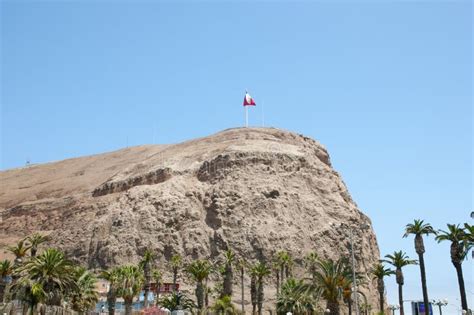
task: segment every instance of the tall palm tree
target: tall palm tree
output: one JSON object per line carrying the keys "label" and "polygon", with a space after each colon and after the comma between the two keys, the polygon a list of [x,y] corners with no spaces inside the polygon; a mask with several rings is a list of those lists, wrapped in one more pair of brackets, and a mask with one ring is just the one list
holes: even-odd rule
{"label": "tall palm tree", "polygon": [[437,234],[436,239],[439,243],[445,241],[451,241],[450,252],[451,260],[456,270],[461,298],[462,309],[468,311],[468,306],[466,296],[466,292],[463,275],[462,266],[462,261],[466,258],[467,254],[466,247],[464,243],[466,239],[466,231],[458,225],[451,224],[447,224],[448,231],[439,230],[438,235]]}
{"label": "tall palm tree", "polygon": [[309,273],[309,274],[313,276],[316,272],[318,264],[319,258],[316,252],[309,252],[304,259],[304,263]]}
{"label": "tall palm tree", "polygon": [[187,266],[186,270],[196,283],[195,295],[196,295],[198,309],[202,311],[204,304],[204,298],[205,290],[203,282],[209,275],[211,273],[212,267],[210,263],[206,260],[195,260]]}
{"label": "tall palm tree", "polygon": [[290,254],[286,251],[283,250],[276,253],[276,261],[277,263],[280,267],[280,283],[282,283],[289,277],[291,273],[291,269],[293,265],[293,260]]}
{"label": "tall palm tree", "polygon": [[326,300],[326,307],[329,311],[330,315],[340,315],[339,301],[341,294],[341,278],[345,271],[346,267],[342,260],[335,261],[331,259],[323,260],[321,259],[316,262],[316,267],[312,276],[313,280],[311,284],[311,289],[314,291],[318,291],[322,298]]}
{"label": "tall palm tree", "polygon": [[70,300],[72,305],[72,309],[81,314],[86,313],[94,308],[99,299],[99,294],[96,288],[97,278],[84,267],[77,267],[74,272],[75,281],[77,286],[75,290],[70,293],[68,297]]}
{"label": "tall palm tree", "polygon": [[13,267],[12,263],[8,260],[4,260],[0,261],[0,303],[4,302],[5,291],[7,284],[7,278],[11,275],[13,271]]}
{"label": "tall palm tree", "polygon": [[308,290],[302,280],[298,280],[290,278],[282,285],[280,294],[278,295],[277,304],[277,314],[286,314],[290,312],[294,314],[313,314],[318,307],[318,299],[317,295],[314,291]]}
{"label": "tall palm tree", "polygon": [[25,239],[21,239],[15,246],[12,246],[8,247],[8,251],[10,251],[15,257],[14,263],[15,267],[16,267],[22,264],[24,258],[27,254],[30,247],[26,242]]}
{"label": "tall palm tree", "polygon": [[262,313],[263,304],[264,300],[264,278],[270,274],[271,272],[268,266],[263,262],[257,262],[252,268],[251,273],[255,276],[256,280],[257,302],[257,311],[259,315],[263,314]]}
{"label": "tall palm tree", "polygon": [[436,233],[432,226],[428,223],[426,223],[422,220],[414,220],[414,222],[406,225],[405,230],[403,237],[408,237],[410,234],[415,236],[414,240],[415,250],[418,255],[419,261],[422,288],[423,296],[423,302],[426,309],[429,307],[429,302],[427,286],[425,267],[424,258],[425,249],[423,239],[423,235],[427,236],[431,234],[436,234]]}
{"label": "tall palm tree", "polygon": [[402,268],[409,265],[416,265],[417,261],[409,258],[406,253],[400,250],[401,251],[394,251],[394,253],[386,255],[383,261],[391,265],[396,269],[395,273],[396,277],[396,281],[398,285],[398,292],[400,311],[400,315],[404,315],[403,294],[404,277],[403,273]]}
{"label": "tall palm tree", "polygon": [[148,308],[148,296],[150,291],[152,274],[151,274],[154,257],[152,251],[146,249],[144,253],[144,255],[140,263],[140,267],[142,268],[144,276],[144,308]]}
{"label": "tall palm tree", "polygon": [[172,291],[174,292],[176,291],[176,287],[179,270],[182,268],[182,258],[179,254],[175,254],[175,255],[171,257],[170,264],[172,270],[173,276],[173,287]]}
{"label": "tall palm tree", "polygon": [[238,262],[238,267],[240,271],[240,275],[241,295],[241,310],[242,314],[245,314],[245,307],[244,303],[245,297],[244,278],[245,274],[246,262],[242,257]]}
{"label": "tall palm tree", "polygon": [[154,269],[152,272],[152,277],[154,281],[156,284],[156,295],[155,304],[157,304],[159,300],[160,296],[160,290],[162,283],[162,276],[161,272],[157,269]]}
{"label": "tall palm tree", "polygon": [[275,276],[276,284],[276,296],[278,300],[278,298],[280,291],[280,265],[279,263],[275,258],[271,266],[272,272],[274,272]]}
{"label": "tall palm tree", "polygon": [[372,271],[373,279],[378,281],[377,282],[377,288],[379,295],[379,310],[382,314],[384,311],[384,294],[385,292],[384,277],[394,274],[394,271],[384,266],[383,263],[379,262],[380,263],[377,263]]}
{"label": "tall palm tree", "polygon": [[211,309],[216,313],[214,314],[230,315],[239,314],[232,302],[231,297],[228,295],[224,295],[224,296],[216,300],[214,304]]}
{"label": "tall palm tree", "polygon": [[126,265],[118,268],[117,273],[117,296],[123,298],[125,306],[125,315],[132,315],[132,309],[133,299],[138,296],[142,288],[144,282],[144,278],[142,270],[138,266],[132,265]]}
{"label": "tall palm tree", "polygon": [[35,257],[37,253],[38,247],[49,240],[49,237],[41,234],[40,233],[36,233],[27,237],[26,240],[27,241],[29,242],[30,250],[31,257]]}
{"label": "tall palm tree", "polygon": [[255,273],[254,273],[251,268],[250,272],[250,276],[251,280],[250,285],[250,290],[252,309],[252,315],[255,315],[258,302],[258,299],[257,294],[258,296],[257,289],[257,277]]}
{"label": "tall palm tree", "polygon": [[60,306],[63,296],[76,289],[77,287],[74,276],[74,265],[68,260],[67,260],[62,252],[56,249],[50,248],[45,251],[40,255],[26,262],[16,270],[19,276],[19,282],[30,286],[31,289],[35,288],[40,289],[45,292],[45,304]]}
{"label": "tall palm tree", "polygon": [[47,298],[47,294],[44,290],[44,288],[42,284],[31,279],[27,277],[20,277],[12,286],[12,290],[15,294],[15,298],[23,303],[23,314],[27,314],[31,315],[35,314],[35,311],[39,303],[43,303]]}
{"label": "tall palm tree", "polygon": [[106,280],[110,283],[109,284],[106,300],[107,298],[108,314],[111,315],[115,315],[115,307],[117,296],[118,274],[118,268],[113,268],[111,269],[102,271],[100,275],[101,278]]}
{"label": "tall palm tree", "polygon": [[235,255],[231,250],[227,250],[224,254],[224,273],[223,288],[223,292],[222,296],[227,296],[232,297],[233,289],[233,269],[232,267],[235,259]]}

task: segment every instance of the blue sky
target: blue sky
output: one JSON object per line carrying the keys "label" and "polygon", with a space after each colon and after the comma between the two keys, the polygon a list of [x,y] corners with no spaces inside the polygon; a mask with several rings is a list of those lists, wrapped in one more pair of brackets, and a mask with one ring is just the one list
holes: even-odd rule
{"label": "blue sky", "polygon": [[[7,1],[1,1],[1,169],[23,166],[26,160],[38,163],[114,150],[130,145],[153,143],[174,143],[242,125],[244,116],[241,103],[245,89],[249,89],[260,105],[250,111],[250,125],[261,125],[261,103],[265,104],[265,125],[292,130],[317,139],[328,148],[335,168],[341,173],[359,207],[372,218],[382,254],[402,249],[415,258],[412,239],[401,239],[404,225],[416,218],[423,218],[439,229],[445,224],[467,222],[472,208],[472,5],[470,1],[382,1],[262,2],[46,1]],[[448,298],[452,304],[446,308],[447,314],[456,314],[459,297],[454,267],[450,264],[448,244],[437,245],[429,238],[426,255],[430,298]],[[405,299],[421,299],[417,266],[406,268]],[[470,302],[474,303],[472,259],[464,267]],[[395,279],[387,279],[389,303],[397,303]]]}

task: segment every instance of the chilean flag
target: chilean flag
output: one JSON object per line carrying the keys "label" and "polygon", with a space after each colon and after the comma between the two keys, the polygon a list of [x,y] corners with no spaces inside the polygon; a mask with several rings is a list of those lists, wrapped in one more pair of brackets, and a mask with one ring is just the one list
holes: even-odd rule
{"label": "chilean flag", "polygon": [[243,106],[256,106],[256,104],[254,100],[250,95],[248,92],[246,92],[243,103]]}

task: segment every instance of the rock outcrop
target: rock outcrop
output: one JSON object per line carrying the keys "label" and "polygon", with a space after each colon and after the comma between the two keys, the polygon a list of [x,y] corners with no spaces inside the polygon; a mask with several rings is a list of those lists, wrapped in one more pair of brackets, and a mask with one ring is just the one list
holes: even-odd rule
{"label": "rock outcrop", "polygon": [[[362,224],[370,224],[370,220],[357,207],[340,176],[332,167],[326,149],[315,140],[289,132],[270,128],[239,128],[226,130],[211,136],[173,145],[160,146],[152,145],[129,148],[110,153],[0,172],[0,215],[0,249],[35,231],[47,233],[53,237],[50,245],[63,249],[74,259],[92,268],[104,268],[113,265],[138,261],[147,247],[157,252],[159,266],[165,269],[166,261],[177,252],[187,259],[201,258],[218,259],[228,247],[249,261],[263,259],[268,261],[276,251],[285,249],[296,258],[295,274],[304,274],[302,258],[310,251],[316,251],[320,256],[335,258],[348,254],[349,227],[353,228],[358,270],[367,275],[367,285],[362,289],[372,305],[376,305],[376,288],[368,276],[370,269],[380,256],[373,230],[356,229]],[[270,279],[266,296],[273,298],[274,288]],[[238,285],[234,301],[240,301]]]}

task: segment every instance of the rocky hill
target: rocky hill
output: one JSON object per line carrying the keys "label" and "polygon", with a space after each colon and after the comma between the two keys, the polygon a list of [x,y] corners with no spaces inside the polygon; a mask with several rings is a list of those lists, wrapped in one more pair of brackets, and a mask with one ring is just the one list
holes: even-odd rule
{"label": "rocky hill", "polygon": [[[102,268],[122,263],[137,262],[147,246],[155,251],[162,269],[173,254],[179,253],[187,259],[202,258],[218,259],[226,248],[233,249],[237,255],[250,261],[260,259],[268,260],[278,250],[288,250],[296,259],[296,274],[303,274],[302,259],[307,252],[316,251],[320,256],[337,257],[348,254],[349,228],[340,225],[353,226],[358,270],[366,274],[380,256],[374,232],[370,229],[365,231],[355,228],[363,224],[370,224],[370,220],[357,208],[340,176],[332,167],[326,149],[315,140],[286,131],[270,128],[238,128],[223,131],[214,135],[173,145],[153,145],[134,147],[108,153],[0,172],[0,249],[35,231],[52,235],[50,246],[62,248],[74,259],[92,268]],[[377,305],[375,284],[367,277],[367,286],[363,289],[372,305]],[[266,296],[274,297],[274,288],[270,279]],[[234,301],[240,301],[237,285]]]}

